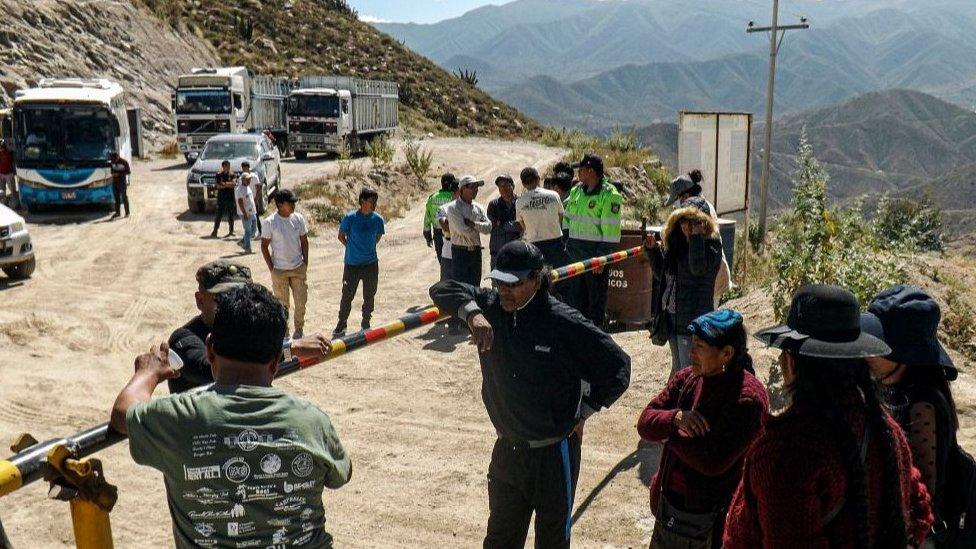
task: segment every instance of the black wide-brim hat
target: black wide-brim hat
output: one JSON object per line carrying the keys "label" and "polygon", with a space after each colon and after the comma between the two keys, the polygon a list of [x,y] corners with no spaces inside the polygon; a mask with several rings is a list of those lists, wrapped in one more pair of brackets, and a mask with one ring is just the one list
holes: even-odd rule
{"label": "black wide-brim hat", "polygon": [[885,356],[891,353],[890,347],[881,340],[861,329],[860,306],[856,298],[850,291],[835,285],[805,285],[794,294],[786,324],[760,330],[754,337],[772,347],[785,350],[797,355],[833,359],[852,359]]}

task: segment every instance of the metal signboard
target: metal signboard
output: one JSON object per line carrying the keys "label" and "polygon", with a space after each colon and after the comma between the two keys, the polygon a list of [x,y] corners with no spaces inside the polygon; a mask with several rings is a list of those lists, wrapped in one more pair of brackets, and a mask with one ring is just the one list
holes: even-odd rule
{"label": "metal signboard", "polygon": [[718,216],[747,210],[748,206],[750,167],[752,114],[731,112],[695,112],[681,111],[679,115],[678,168],[680,173],[686,173],[698,168],[702,173],[703,196],[715,206]]}

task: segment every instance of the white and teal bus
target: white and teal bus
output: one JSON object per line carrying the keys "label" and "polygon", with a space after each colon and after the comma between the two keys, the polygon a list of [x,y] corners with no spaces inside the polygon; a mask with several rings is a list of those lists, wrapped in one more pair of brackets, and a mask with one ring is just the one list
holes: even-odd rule
{"label": "white and teal bus", "polygon": [[16,164],[21,202],[31,211],[36,211],[38,206],[58,204],[113,204],[109,159],[109,153],[114,151],[131,163],[132,151],[123,88],[117,83],[104,79],[42,79],[37,87],[16,92],[12,112]]}

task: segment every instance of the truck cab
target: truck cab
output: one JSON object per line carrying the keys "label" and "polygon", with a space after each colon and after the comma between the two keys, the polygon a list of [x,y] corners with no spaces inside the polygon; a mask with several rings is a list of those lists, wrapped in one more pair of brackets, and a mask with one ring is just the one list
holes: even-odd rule
{"label": "truck cab", "polygon": [[[337,153],[343,146],[342,141],[354,133],[351,112],[351,93],[347,90],[339,90],[327,88],[296,89],[289,95],[288,106],[288,140],[290,148],[298,159],[305,159],[309,152]],[[351,144],[347,142],[345,146],[352,150]]]}
{"label": "truck cab", "polygon": [[242,67],[211,69],[193,69],[191,74],[179,76],[177,87],[173,94],[172,105],[175,114],[178,148],[189,164],[195,161],[207,141],[215,135],[225,133],[241,133],[246,131],[247,110],[250,103],[250,73]]}

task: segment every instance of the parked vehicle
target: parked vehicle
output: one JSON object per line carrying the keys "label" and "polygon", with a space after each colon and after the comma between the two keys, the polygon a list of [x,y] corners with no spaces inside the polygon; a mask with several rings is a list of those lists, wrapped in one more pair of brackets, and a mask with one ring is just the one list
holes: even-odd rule
{"label": "parked vehicle", "polygon": [[131,144],[123,87],[107,79],[74,79],[42,79],[36,88],[20,90],[15,93],[12,111],[12,128],[21,202],[33,213],[40,206],[51,204],[114,204],[108,155],[114,150],[123,158],[131,162]]}
{"label": "parked vehicle", "polygon": [[297,87],[291,91],[288,100],[288,145],[298,159],[306,158],[309,152],[338,153],[344,146],[351,154],[362,153],[367,142],[379,135],[392,133],[398,128],[398,85],[393,82],[337,76],[306,76],[299,79]]}
{"label": "parked vehicle", "polygon": [[191,212],[198,213],[215,208],[217,193],[214,189],[216,174],[221,171],[221,163],[225,160],[230,161],[232,172],[237,176],[242,172],[241,163],[247,161],[250,165],[251,171],[257,174],[261,182],[261,192],[255,198],[258,213],[263,214],[266,205],[279,187],[281,178],[280,167],[280,153],[267,137],[259,132],[249,134],[221,134],[213,137],[207,141],[201,153],[189,171],[186,181],[188,206]]}
{"label": "parked vehicle", "polygon": [[32,242],[24,218],[6,206],[0,204],[0,269],[9,277],[13,279],[20,279],[29,278],[35,270],[36,262]]}
{"label": "parked vehicle", "polygon": [[256,76],[246,67],[225,67],[221,68],[194,68],[190,74],[180,75],[173,97],[172,105],[175,115],[178,146],[189,164],[194,162],[209,139],[215,135],[225,133],[246,133],[260,131],[269,131],[277,141],[281,151],[285,150],[287,139],[285,104],[291,84],[287,78]]}

